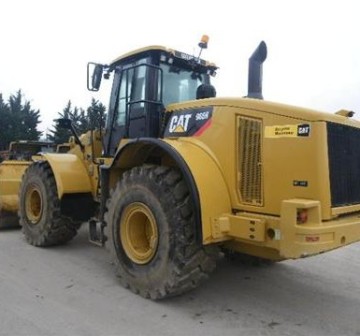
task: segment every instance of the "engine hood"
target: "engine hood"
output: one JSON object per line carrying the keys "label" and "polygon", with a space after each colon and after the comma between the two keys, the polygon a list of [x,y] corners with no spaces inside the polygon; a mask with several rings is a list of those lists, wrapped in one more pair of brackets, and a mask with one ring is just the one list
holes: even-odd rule
{"label": "engine hood", "polygon": [[305,108],[284,104],[261,100],[248,98],[230,98],[225,97],[223,98],[213,98],[190,101],[183,103],[172,104],[167,107],[167,111],[171,112],[175,110],[180,110],[193,108],[210,106],[235,107],[258,111],[271,114],[293,118],[299,120],[311,122],[321,121],[338,123],[360,128],[360,122],[354,119],[351,119],[343,116],[316,110]]}

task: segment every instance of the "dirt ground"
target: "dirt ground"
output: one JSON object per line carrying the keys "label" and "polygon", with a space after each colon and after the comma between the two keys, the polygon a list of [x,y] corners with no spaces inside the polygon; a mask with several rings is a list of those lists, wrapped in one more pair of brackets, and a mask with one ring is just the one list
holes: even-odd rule
{"label": "dirt ground", "polygon": [[0,231],[0,335],[82,335],[86,336],[113,335],[170,335],[219,335],[223,336],[246,335],[327,335],[360,335],[360,243],[322,255],[306,259],[259,266],[221,260],[215,273],[203,286],[183,296],[159,302],[146,300],[121,287],[114,275],[106,250],[87,243],[87,233],[85,227],[69,245],[53,248],[36,248],[27,244],[19,230]]}

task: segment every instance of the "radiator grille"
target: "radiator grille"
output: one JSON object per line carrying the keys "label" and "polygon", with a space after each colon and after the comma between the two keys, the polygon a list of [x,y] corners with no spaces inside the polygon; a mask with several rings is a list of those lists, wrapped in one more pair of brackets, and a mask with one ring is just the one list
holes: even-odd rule
{"label": "radiator grille", "polygon": [[360,203],[360,129],[348,126],[332,123],[327,123],[329,165],[330,175],[331,199],[332,207],[336,207]]}
{"label": "radiator grille", "polygon": [[239,133],[238,143],[239,153],[239,186],[242,202],[246,204],[257,205],[263,205],[262,180],[262,167],[261,163],[262,143],[262,122],[258,120],[244,117],[239,117],[238,123]]}

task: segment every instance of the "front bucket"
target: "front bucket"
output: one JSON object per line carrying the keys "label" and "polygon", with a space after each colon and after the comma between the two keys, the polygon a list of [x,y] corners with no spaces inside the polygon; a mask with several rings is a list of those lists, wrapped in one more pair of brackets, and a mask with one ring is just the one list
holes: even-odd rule
{"label": "front bucket", "polygon": [[0,165],[0,229],[9,228],[19,227],[19,223],[17,213],[19,206],[19,191],[22,178],[25,171],[31,162],[23,161],[7,160],[9,161],[3,161]]}

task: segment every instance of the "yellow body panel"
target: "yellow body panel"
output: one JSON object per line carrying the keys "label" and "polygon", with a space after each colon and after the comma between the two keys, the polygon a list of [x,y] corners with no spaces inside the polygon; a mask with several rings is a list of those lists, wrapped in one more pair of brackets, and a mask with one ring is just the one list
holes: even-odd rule
{"label": "yellow body panel", "polygon": [[[211,208],[211,221],[202,212],[204,239],[204,243],[215,243],[221,241],[229,248],[242,252],[271,259],[299,258],[327,251],[360,240],[360,229],[359,204],[343,206],[332,208],[327,136],[327,122],[334,123],[360,128],[360,123],[340,115],[334,115],[313,110],[251,99],[224,99],[213,98],[168,106],[170,112],[209,106],[213,107],[211,126],[197,138],[181,137],[171,140],[178,144],[191,143],[204,150],[216,164],[221,176],[221,192],[215,181],[211,181],[209,189],[206,168],[202,173],[194,174],[196,184],[200,181],[201,194],[206,195],[228,192],[228,196],[220,196],[230,200],[230,210],[212,208],[215,202],[211,200],[208,205],[208,196],[201,198],[201,210]],[[258,191],[261,199],[253,203],[242,196],[241,185],[244,181],[240,167],[244,148],[241,148],[243,140],[240,130],[240,120],[252,121],[258,126],[260,157],[255,166],[261,167],[258,176]],[[307,209],[309,218],[305,225],[297,224],[297,211]],[[295,132],[305,123],[311,130],[308,136],[301,136]],[[186,155],[185,161],[189,157],[199,157],[199,153]],[[191,168],[197,164],[206,167],[200,158]],[[250,155],[245,159],[254,160]]]}
{"label": "yellow body panel", "polygon": [[80,160],[78,156],[74,154],[43,154],[43,158],[48,161],[51,167],[55,177],[59,198],[68,193],[83,193],[92,192],[93,190],[90,178],[87,169],[84,164],[84,162]]}
{"label": "yellow body panel", "polygon": [[[242,200],[239,191],[239,175],[238,162],[240,158],[239,147],[239,132],[237,122],[239,118],[261,121],[263,131],[267,126],[280,125],[300,125],[304,120],[287,117],[254,109],[250,104],[258,105],[257,101],[243,99],[238,101],[242,104],[238,107],[228,107],[215,105],[212,120],[211,127],[195,139],[205,148],[211,149],[212,157],[217,161],[227,185],[233,209],[237,209],[245,211],[279,215],[281,210],[281,202],[285,199],[299,198],[322,199],[322,210],[324,218],[329,220],[332,216],[329,203],[327,203],[329,191],[326,133],[326,124],[322,121],[310,123],[312,130],[311,136],[307,138],[293,137],[266,137],[265,131],[261,141],[262,152],[261,160],[258,164],[262,166],[262,184],[263,202],[262,206],[255,206]],[[308,181],[308,188],[294,187],[293,180]],[[183,141],[190,138],[178,138],[177,141]],[[307,112],[312,116],[318,113]],[[246,109],[241,106],[249,105]]]}
{"label": "yellow body panel", "polygon": [[229,213],[231,210],[231,204],[229,194],[221,168],[216,159],[209,149],[205,147],[202,143],[193,138],[180,138],[176,140],[164,140],[169,144],[182,156],[190,170],[194,178],[199,195],[201,207],[202,233],[203,237],[203,244],[214,242],[214,237],[212,237],[211,227],[213,219],[221,213]]}
{"label": "yellow body panel", "polygon": [[[358,213],[350,214],[345,217],[336,218],[329,221],[323,221],[321,217],[320,202],[300,199],[283,200],[281,213],[279,217],[245,212],[239,212],[235,214],[227,214],[219,217],[213,225],[213,234],[219,238],[222,237],[226,246],[237,251],[275,260],[292,259],[305,257],[317,254],[341,247],[360,240],[360,218]],[[297,223],[296,216],[298,209],[309,209],[309,221],[304,224]]]}

